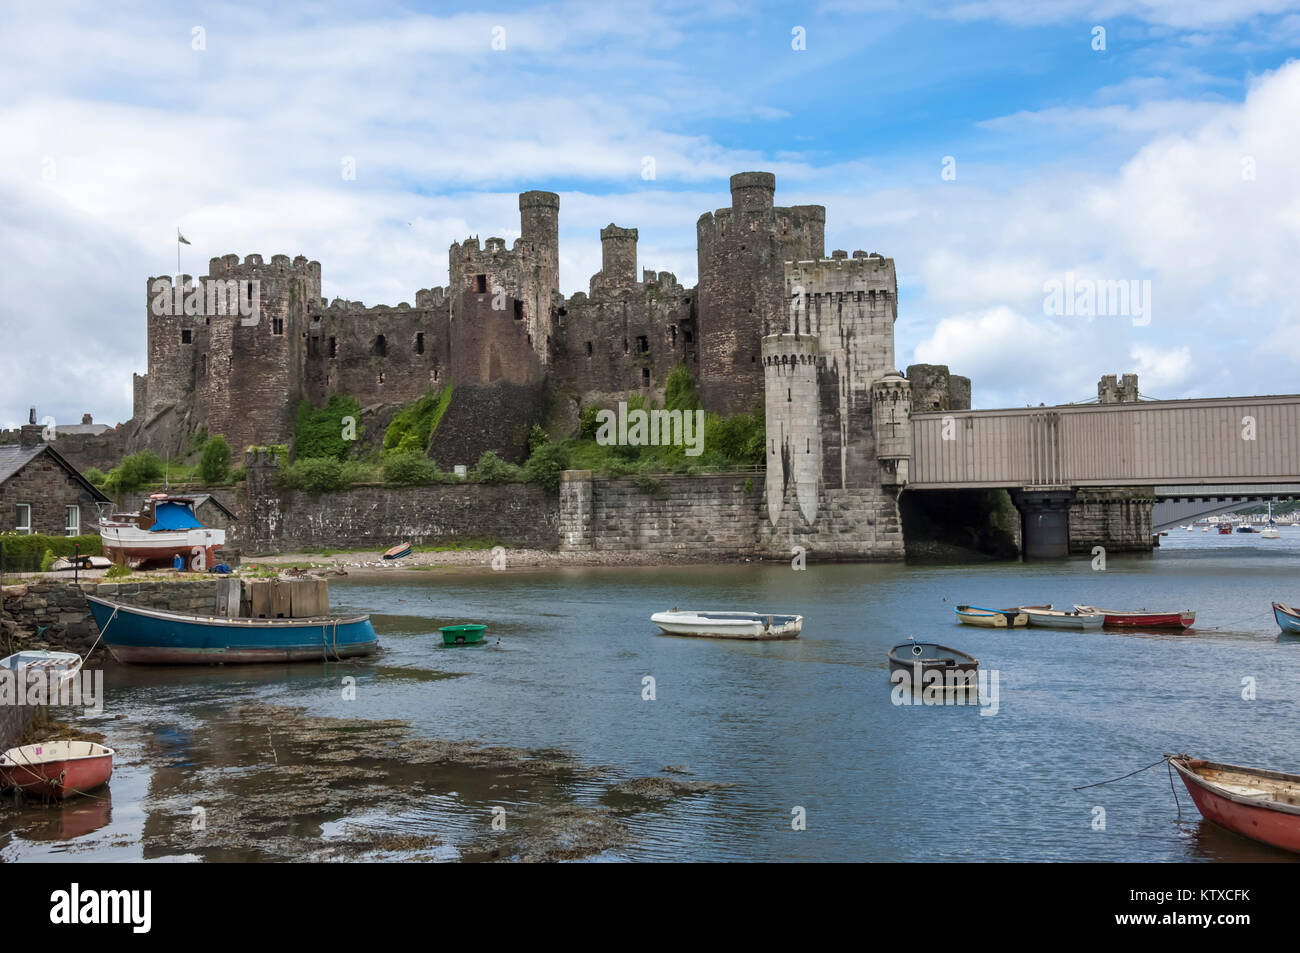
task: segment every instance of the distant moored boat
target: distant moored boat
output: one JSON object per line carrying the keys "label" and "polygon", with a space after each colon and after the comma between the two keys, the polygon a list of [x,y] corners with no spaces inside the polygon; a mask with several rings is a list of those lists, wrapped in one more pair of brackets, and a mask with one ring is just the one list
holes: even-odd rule
{"label": "distant moored boat", "polygon": [[1272,606],[1277,623],[1283,632],[1300,633],[1300,611],[1285,604],[1274,602]]}
{"label": "distant moored boat", "polygon": [[989,609],[980,607],[961,605],[954,609],[960,623],[982,627],[1006,628],[1011,627],[1023,627],[1027,625],[1028,619],[1027,615],[1019,609]]}
{"label": "distant moored boat", "polygon": [[802,627],[802,616],[730,611],[680,611],[674,610],[652,614],[651,619],[665,634],[752,640],[789,639],[797,637]]}
{"label": "distant moored boat", "polygon": [[1195,623],[1195,612],[1191,610],[1175,611],[1151,610],[1142,609],[1134,610],[1122,610],[1104,609],[1090,606],[1076,605],[1074,609],[1086,613],[1101,613],[1104,617],[1104,626],[1122,626],[1142,628],[1189,628]]}
{"label": "distant moored boat", "polygon": [[1054,609],[1050,607],[1025,606],[1020,608],[1027,614],[1030,626],[1035,627],[1074,630],[1081,630],[1102,627],[1105,617],[1098,611],[1082,612],[1077,609],[1071,611]]}

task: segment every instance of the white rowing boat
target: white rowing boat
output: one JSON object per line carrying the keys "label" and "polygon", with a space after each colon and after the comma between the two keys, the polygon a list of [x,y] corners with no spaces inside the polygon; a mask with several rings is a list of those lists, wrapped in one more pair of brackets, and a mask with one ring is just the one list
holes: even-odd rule
{"label": "white rowing boat", "polygon": [[674,610],[652,614],[651,619],[665,634],[753,640],[797,638],[802,626],[803,616],[729,611],[680,611]]}

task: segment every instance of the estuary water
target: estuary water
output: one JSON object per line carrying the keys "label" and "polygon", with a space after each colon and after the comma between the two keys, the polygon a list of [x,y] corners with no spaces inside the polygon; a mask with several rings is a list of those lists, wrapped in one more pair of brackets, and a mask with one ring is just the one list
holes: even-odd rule
{"label": "estuary water", "polygon": [[[371,612],[383,650],[378,658],[350,664],[357,699],[339,701],[339,666],[309,664],[256,669],[109,669],[107,714],[87,721],[112,742],[115,730],[152,731],[148,756],[135,757],[113,777],[112,816],[81,839],[63,836],[30,810],[0,810],[0,859],[151,857],[147,792],[158,787],[157,771],[220,761],[198,726],[240,699],[290,706],[318,716],[406,720],[418,736],[563,751],[581,764],[608,766],[628,778],[654,775],[671,765],[681,776],[722,785],[628,817],[632,837],[601,860],[1068,861],[1291,861],[1292,857],[1203,823],[1182,786],[1162,765],[1119,782],[1076,792],[1073,788],[1129,773],[1171,752],[1300,773],[1300,639],[1279,635],[1269,602],[1300,602],[1300,528],[1285,527],[1281,541],[1174,529],[1152,555],[1111,555],[1101,571],[1090,556],[1050,562],[963,565],[811,564],[802,572],[774,563],[496,572],[433,571],[330,582],[333,609]],[[963,602],[989,606],[1048,603],[1197,610],[1196,627],[1184,632],[986,630],[955,624],[952,607]],[[885,653],[911,636],[967,651],[996,679],[996,705],[899,705],[889,683]],[[798,612],[806,618],[798,641],[747,643],[662,636],[649,621],[650,613],[673,607]],[[403,827],[445,831],[484,811],[493,794],[457,795],[401,821]],[[443,648],[436,627],[468,620],[489,625],[484,645]],[[390,677],[401,670],[459,677]],[[597,797],[577,784],[574,798]]]}

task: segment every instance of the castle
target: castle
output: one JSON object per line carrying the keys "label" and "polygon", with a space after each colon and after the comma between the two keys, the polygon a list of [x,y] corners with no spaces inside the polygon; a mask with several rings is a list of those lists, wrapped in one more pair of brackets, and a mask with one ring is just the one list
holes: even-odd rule
{"label": "castle", "polygon": [[[520,460],[531,425],[544,422],[553,432],[576,430],[579,408],[640,393],[660,399],[668,372],[684,363],[695,377],[705,408],[725,415],[765,407],[767,440],[765,547],[785,551],[801,542],[827,553],[903,556],[896,496],[907,481],[911,408],[958,409],[969,406],[969,381],[934,365],[895,371],[893,325],[898,313],[894,261],[861,251],[824,253],[825,207],[775,205],[775,176],[763,171],[731,176],[731,206],[702,214],[697,223],[698,285],[685,289],[670,272],[637,271],[637,229],[612,224],[601,230],[602,264],[586,292],[566,297],[559,292],[558,194],[534,190],[519,195],[521,235],[508,249],[503,238],[468,238],[449,247],[449,286],[419,290],[411,303],[377,306],[321,297],[321,265],[302,257],[248,255],[213,258],[206,276],[148,279],[148,373],[136,376],[129,448],[172,453],[199,427],[225,435],[232,447],[290,442],[296,405],[304,399],[320,406],[333,391],[358,399],[372,433],[381,431],[392,411],[436,387],[452,384],[453,395],[428,450],[442,466],[473,462],[487,448]],[[257,297],[256,322],[212,305],[212,287]],[[194,289],[209,306],[166,307]]]}

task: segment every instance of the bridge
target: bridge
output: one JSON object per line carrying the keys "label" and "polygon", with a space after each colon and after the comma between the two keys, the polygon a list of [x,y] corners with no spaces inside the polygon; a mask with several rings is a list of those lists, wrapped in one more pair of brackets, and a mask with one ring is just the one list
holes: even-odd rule
{"label": "bridge", "polygon": [[1078,490],[1090,488],[1146,488],[1152,501],[1187,502],[1167,524],[1233,508],[1251,500],[1274,498],[1300,492],[1300,395],[1083,404],[1017,409],[915,413],[911,416],[913,441],[908,482],[908,491],[995,488],[1009,489],[1024,518],[1024,549],[1026,556],[1063,555],[1068,549],[1068,510]]}

